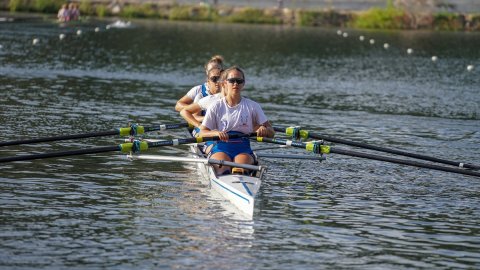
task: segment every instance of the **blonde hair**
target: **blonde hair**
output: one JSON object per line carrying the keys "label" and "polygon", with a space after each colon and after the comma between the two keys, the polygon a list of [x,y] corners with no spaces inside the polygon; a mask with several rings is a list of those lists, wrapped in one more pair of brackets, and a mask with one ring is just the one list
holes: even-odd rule
{"label": "blonde hair", "polygon": [[241,73],[244,80],[245,80],[245,76],[244,72],[240,67],[236,66],[233,66],[229,68],[224,71],[225,75],[225,79],[227,78],[229,73],[233,71],[237,71]]}
{"label": "blonde hair", "polygon": [[[211,69],[216,68],[214,67],[221,69],[219,70],[223,70],[223,64],[224,60],[223,56],[219,55],[215,55],[211,57],[211,58],[204,66],[206,73],[208,74]],[[213,66],[209,68],[212,64]]]}

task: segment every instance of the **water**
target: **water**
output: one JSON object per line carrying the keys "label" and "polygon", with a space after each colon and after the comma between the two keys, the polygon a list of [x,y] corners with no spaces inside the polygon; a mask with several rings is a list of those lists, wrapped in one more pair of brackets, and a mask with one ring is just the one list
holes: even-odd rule
{"label": "water", "polygon": [[[0,269],[190,268],[201,269],[309,269],[313,268],[356,269],[471,269],[480,267],[480,183],[478,178],[331,154],[326,161],[263,160],[269,168],[258,199],[253,220],[248,220],[229,209],[225,202],[201,183],[193,165],[172,162],[130,161],[115,153],[0,164]],[[298,28],[275,26],[226,25],[178,22],[133,21],[134,28],[105,30],[106,21],[90,21],[76,25],[60,26],[47,20],[25,20],[0,23],[0,68],[2,141],[105,130],[126,126],[130,121],[145,124],[181,122],[173,108],[175,101],[204,78],[202,66],[211,55],[223,54],[229,64],[238,64],[245,68],[247,79],[245,95],[259,102],[272,122],[281,125],[298,125],[333,136],[455,160],[480,164],[479,33],[385,32],[349,31],[349,38],[338,37],[336,29]],[[121,142],[120,137],[98,138],[0,148],[0,156],[115,145]],[[148,151],[154,153],[185,156],[185,147],[167,147]],[[376,40],[375,45],[358,41],[359,34]],[[161,134],[169,137],[184,136],[178,129]],[[302,153],[294,150],[270,150],[274,152]],[[465,69],[470,63],[477,68],[470,72]],[[40,38],[39,44],[32,46],[32,38]],[[440,58],[435,64],[430,59],[434,54]],[[58,38],[61,33],[67,34],[62,42]],[[406,54],[407,48],[413,48],[413,55]],[[390,44],[389,50],[382,49],[385,42]],[[80,37],[75,34],[77,29],[84,31]]]}

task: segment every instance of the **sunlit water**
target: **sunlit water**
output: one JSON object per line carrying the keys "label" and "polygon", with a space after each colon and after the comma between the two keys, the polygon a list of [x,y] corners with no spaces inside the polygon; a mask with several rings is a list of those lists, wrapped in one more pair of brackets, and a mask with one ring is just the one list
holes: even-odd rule
{"label": "sunlit water", "polygon": [[[472,269],[480,267],[480,178],[472,177],[331,154],[326,161],[262,160],[269,169],[259,195],[253,220],[246,219],[228,207],[224,201],[202,183],[194,165],[127,160],[115,153],[0,164],[0,269],[165,268],[226,269],[310,269],[314,268],[375,269]],[[349,38],[339,37],[334,29],[134,21],[132,28],[107,30],[105,26],[111,22],[96,21],[64,26],[48,21],[20,20],[0,23],[0,102],[1,141],[105,130],[126,126],[130,121],[147,125],[182,121],[173,109],[175,101],[204,78],[202,66],[213,54],[223,54],[228,63],[243,66],[247,75],[246,95],[260,103],[273,124],[297,125],[329,135],[463,162],[480,163],[480,33],[378,32],[349,31]],[[0,157],[119,144],[122,138],[99,138],[0,148]],[[166,147],[148,152],[182,156],[186,155],[186,147]],[[184,131],[166,132],[167,137],[185,136]],[[294,149],[272,151],[272,153],[302,153]],[[470,72],[466,71],[469,64],[477,67]],[[430,61],[433,55],[439,56],[437,62]],[[358,41],[361,34],[367,38],[364,42]],[[382,46],[387,42],[391,45],[387,51]],[[38,44],[32,45],[33,38],[39,38]],[[369,44],[370,37],[376,40],[374,45]],[[407,47],[415,51],[407,55]]]}

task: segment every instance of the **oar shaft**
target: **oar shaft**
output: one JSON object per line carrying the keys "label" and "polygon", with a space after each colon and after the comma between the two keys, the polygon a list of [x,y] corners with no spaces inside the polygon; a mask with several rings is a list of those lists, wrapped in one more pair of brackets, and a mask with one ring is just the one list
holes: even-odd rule
{"label": "oar shaft", "polygon": [[[76,150],[46,153],[41,154],[23,155],[11,157],[0,158],[0,163],[10,162],[17,161],[23,161],[47,158],[50,158],[76,155],[91,154],[116,151],[129,152],[133,150],[136,146],[138,151],[143,150],[150,148],[166,146],[179,145],[193,143],[198,143],[208,141],[218,141],[220,137],[216,136],[211,137],[203,137],[180,139],[176,139],[163,141],[153,142],[138,142],[138,144],[130,143],[126,143],[115,146],[111,146]],[[254,133],[249,134],[237,134],[229,135],[229,138],[233,139],[253,136],[257,135]]]}
{"label": "oar shaft", "polygon": [[360,143],[352,141],[336,138],[325,136],[315,133],[309,133],[309,137],[315,139],[319,139],[332,142],[363,148],[392,154],[404,156],[418,159],[440,163],[460,167],[472,169],[480,169],[480,166],[478,166],[471,164],[454,161],[447,160],[420,154],[413,153],[400,150],[386,148],[368,144],[364,143]]}
{"label": "oar shaft", "polygon": [[[422,163],[414,161],[398,159],[376,155],[346,150],[325,146],[325,148],[322,148],[322,153],[333,153],[356,157],[366,158],[369,159],[389,162],[399,164],[412,166],[431,169],[448,172],[480,177],[480,173],[479,172],[456,168],[445,167],[431,164]],[[287,145],[298,148],[307,149],[311,149],[308,147],[308,143],[296,142],[288,140],[274,139],[258,137],[256,141],[270,143]]]}
{"label": "oar shaft", "polygon": [[24,155],[10,157],[0,158],[0,163],[12,162],[17,161],[26,161],[30,160],[50,158],[61,157],[72,156],[77,155],[92,154],[108,152],[118,151],[120,150],[119,146],[107,146],[109,147],[104,147],[84,149],[68,151],[64,151],[47,153],[40,154]]}
{"label": "oar shaft", "polygon": [[188,162],[196,163],[213,164],[225,166],[229,166],[243,168],[250,170],[260,171],[262,168],[262,166],[259,166],[247,164],[242,164],[228,161],[212,159],[200,158],[177,157],[173,156],[148,155],[132,155],[128,158],[136,159],[151,160],[167,161]]}
{"label": "oar shaft", "polygon": [[[117,135],[128,136],[134,127],[129,127],[125,128],[121,128],[113,130],[108,131],[104,131],[84,133],[79,134],[63,135],[48,137],[28,139],[14,141],[0,142],[0,147],[27,144],[46,142],[77,139],[88,138]],[[174,123],[172,124],[163,124],[148,126],[137,126],[134,128],[138,128],[138,134],[142,134],[146,132],[158,131],[163,130],[176,129],[190,126],[186,123]],[[137,131],[135,129],[135,134]]]}
{"label": "oar shaft", "polygon": [[96,137],[107,136],[118,135],[120,131],[116,130],[112,130],[110,131],[96,132],[77,134],[68,135],[64,135],[49,137],[39,138],[20,140],[14,141],[0,142],[0,147],[27,144],[39,143],[44,142],[48,142],[64,140],[68,140],[85,138]]}
{"label": "oar shaft", "polygon": [[417,161],[405,160],[377,155],[358,152],[345,150],[336,148],[330,148],[330,152],[333,153],[349,156],[356,157],[364,158],[374,160],[383,161],[392,163],[405,165],[436,170],[455,173],[467,175],[480,177],[480,173],[475,171],[468,170],[448,167],[418,162]]}
{"label": "oar shaft", "polygon": [[[418,159],[440,163],[444,164],[451,165],[462,168],[473,169],[477,170],[480,169],[480,166],[472,164],[461,162],[448,160],[425,155],[408,152],[405,151],[381,147],[365,143],[362,143],[344,139],[323,135],[318,133],[310,132],[305,130],[301,130],[302,134],[308,134],[308,137],[314,139],[322,140],[330,142],[353,146],[356,147],[368,149],[381,152],[404,156]],[[287,128],[285,127],[274,127],[275,131],[281,132],[285,132]]]}

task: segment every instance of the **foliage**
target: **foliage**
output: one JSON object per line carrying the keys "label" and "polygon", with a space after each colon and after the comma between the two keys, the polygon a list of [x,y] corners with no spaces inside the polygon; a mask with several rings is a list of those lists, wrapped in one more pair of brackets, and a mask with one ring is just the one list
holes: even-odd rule
{"label": "foliage", "polygon": [[351,17],[348,15],[337,12],[333,10],[323,11],[310,11],[302,10],[297,13],[297,24],[301,26],[343,26]]}
{"label": "foliage", "polygon": [[172,7],[169,14],[169,20],[183,20],[204,21],[214,21],[218,19],[218,15],[217,11],[213,9],[209,6],[177,6]]}
{"label": "foliage", "polygon": [[245,8],[238,12],[234,13],[225,19],[227,22],[242,23],[247,23],[270,24],[277,24],[282,23],[280,19],[272,15],[269,15],[265,14],[263,10],[251,8]]}
{"label": "foliage", "polygon": [[22,5],[22,0],[10,0],[9,3],[9,8],[11,12],[14,12],[20,10],[20,9]]}
{"label": "foliage", "polygon": [[95,14],[99,17],[101,18],[105,16],[106,15],[108,10],[106,6],[102,4],[100,4],[95,7]]}
{"label": "foliage", "polygon": [[463,29],[464,22],[464,17],[454,13],[442,12],[443,13],[438,13],[434,15],[434,19],[433,23],[436,30],[445,30],[454,31]]}
{"label": "foliage", "polygon": [[401,29],[405,28],[403,21],[405,15],[404,11],[390,7],[385,9],[376,8],[372,8],[360,14],[356,18],[353,22],[353,26],[360,28],[390,29]]}
{"label": "foliage", "polygon": [[89,0],[82,0],[79,6],[80,14],[90,15],[92,15],[96,12],[94,12],[94,8]]}
{"label": "foliage", "polygon": [[475,14],[471,16],[469,24],[469,29],[472,30],[480,31],[480,14]]}
{"label": "foliage", "polygon": [[120,16],[130,18],[149,18],[158,17],[159,15],[156,11],[156,10],[152,4],[144,4],[139,6],[131,5],[125,6],[122,10],[120,14]]}
{"label": "foliage", "polygon": [[40,12],[49,13],[57,13],[58,11],[61,7],[64,2],[63,0],[35,0],[34,3],[35,10]]}

